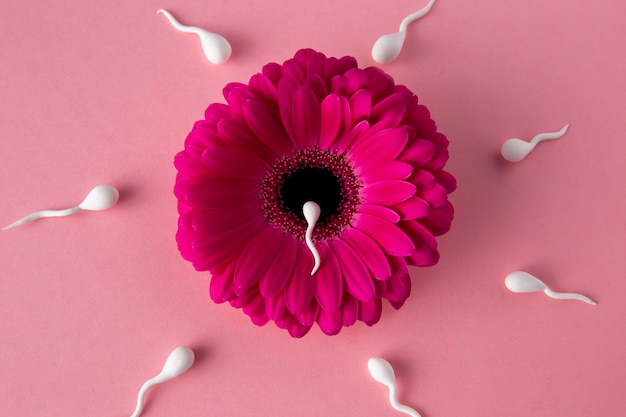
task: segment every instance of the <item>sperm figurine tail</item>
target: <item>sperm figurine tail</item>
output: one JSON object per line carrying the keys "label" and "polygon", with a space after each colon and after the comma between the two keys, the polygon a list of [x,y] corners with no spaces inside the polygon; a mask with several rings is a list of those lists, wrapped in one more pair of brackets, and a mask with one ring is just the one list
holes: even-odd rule
{"label": "sperm figurine tail", "polygon": [[12,228],[17,227],[35,220],[47,217],[61,217],[70,215],[80,211],[80,207],[73,207],[73,208],[58,210],[43,210],[36,212],[30,214],[18,220],[3,228],[2,230],[7,230]]}
{"label": "sperm figurine tail", "polygon": [[389,399],[390,403],[394,409],[409,415],[413,417],[421,417],[421,415],[414,409],[408,406],[399,403],[397,396],[396,387],[389,387]]}

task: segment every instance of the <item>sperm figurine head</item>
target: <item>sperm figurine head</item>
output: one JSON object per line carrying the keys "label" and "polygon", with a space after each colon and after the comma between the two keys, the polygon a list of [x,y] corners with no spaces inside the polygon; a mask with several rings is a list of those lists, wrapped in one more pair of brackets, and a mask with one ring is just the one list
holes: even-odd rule
{"label": "sperm figurine head", "polygon": [[372,56],[375,61],[382,64],[390,63],[398,57],[403,47],[406,36],[406,32],[402,31],[383,35],[377,39],[372,48]]}
{"label": "sperm figurine head", "polygon": [[372,48],[371,54],[373,59],[378,63],[385,64],[394,61],[399,55],[403,47],[406,37],[407,28],[410,23],[426,15],[430,10],[436,0],[430,0],[425,7],[405,17],[401,23],[398,32],[383,35],[377,39]]}
{"label": "sperm figurine head", "polygon": [[114,186],[107,184],[103,184],[95,187],[90,191],[78,207],[83,210],[90,210],[95,211],[106,210],[116,204],[119,199],[119,191]]}
{"label": "sperm figurine head", "polygon": [[391,365],[385,359],[378,357],[373,357],[368,360],[368,369],[371,375],[375,380],[384,385],[391,388],[395,385],[395,374],[393,369]]}

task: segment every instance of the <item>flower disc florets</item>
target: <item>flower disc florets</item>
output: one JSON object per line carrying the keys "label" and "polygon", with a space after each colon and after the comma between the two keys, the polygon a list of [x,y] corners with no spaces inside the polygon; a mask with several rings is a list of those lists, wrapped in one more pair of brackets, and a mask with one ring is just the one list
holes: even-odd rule
{"label": "flower disc florets", "polygon": [[320,205],[322,214],[313,234],[315,240],[336,238],[350,225],[360,201],[361,184],[350,163],[345,157],[331,151],[311,148],[301,150],[292,155],[284,157],[277,161],[262,182],[260,196],[263,202],[263,212],[270,224],[283,228],[285,232],[303,241],[307,227],[302,211],[303,204],[309,201],[314,201]]}

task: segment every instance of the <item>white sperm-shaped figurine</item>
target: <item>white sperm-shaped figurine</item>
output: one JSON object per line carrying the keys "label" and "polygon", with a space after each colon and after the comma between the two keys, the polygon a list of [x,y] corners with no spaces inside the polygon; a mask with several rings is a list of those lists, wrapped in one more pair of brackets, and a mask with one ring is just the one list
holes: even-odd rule
{"label": "white sperm-shaped figurine", "polygon": [[373,357],[368,360],[368,368],[371,375],[375,380],[389,388],[389,400],[393,408],[413,417],[421,417],[417,411],[410,407],[398,403],[395,374],[393,368],[385,359],[378,357]]}
{"label": "white sperm-shaped figurine", "polygon": [[507,275],[505,279],[505,286],[511,291],[517,293],[525,293],[542,291],[550,297],[557,299],[571,299],[583,301],[592,305],[597,305],[597,303],[583,295],[575,293],[562,293],[551,290],[546,284],[536,277],[524,271],[516,271]]}
{"label": "white sperm-shaped figurine", "polygon": [[162,383],[178,376],[184,373],[194,364],[195,356],[192,350],[186,347],[178,347],[172,351],[166,361],[161,372],[156,376],[150,379],[143,384],[139,392],[137,403],[135,410],[131,417],[137,417],[142,413],[144,398],[148,390],[154,385]]}
{"label": "white sperm-shaped figurine", "polygon": [[561,138],[567,131],[569,127],[569,123],[557,132],[541,133],[537,135],[529,142],[516,138],[511,138],[504,142],[501,148],[501,153],[504,159],[510,162],[518,162],[525,158],[537,145],[541,141]]}
{"label": "white sperm-shaped figurine", "polygon": [[200,39],[201,45],[205,56],[212,64],[222,64],[228,61],[232,52],[232,48],[228,41],[222,36],[218,34],[210,32],[198,27],[184,25],[178,22],[167,10],[161,9],[156,12],[161,13],[165,15],[175,29],[183,32],[196,34]]}
{"label": "white sperm-shaped figurine", "polygon": [[402,20],[398,32],[383,35],[377,39],[372,48],[372,56],[375,61],[382,64],[391,62],[397,58],[401,51],[406,37],[407,26],[414,21],[422,17],[428,13],[436,0],[430,0],[428,4],[423,8],[409,15]]}
{"label": "white sperm-shaped figurine", "polygon": [[314,266],[311,272],[311,275],[314,275],[319,268],[321,263],[320,255],[312,240],[312,236],[313,232],[321,213],[321,207],[316,203],[311,201],[307,201],[303,206],[303,212],[305,219],[307,223],[307,228],[305,238],[306,243],[314,258]]}
{"label": "white sperm-shaped figurine", "polygon": [[119,192],[114,186],[106,184],[95,186],[78,206],[66,209],[58,210],[43,210],[32,213],[16,221],[1,230],[5,230],[22,225],[41,218],[48,217],[60,217],[74,214],[82,210],[95,211],[105,210],[116,204],[119,198]]}

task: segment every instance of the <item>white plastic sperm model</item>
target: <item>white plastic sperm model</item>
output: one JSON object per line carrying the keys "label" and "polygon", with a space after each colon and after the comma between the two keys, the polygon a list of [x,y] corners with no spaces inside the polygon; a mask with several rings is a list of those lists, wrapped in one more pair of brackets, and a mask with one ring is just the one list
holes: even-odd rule
{"label": "white plastic sperm model", "polygon": [[407,26],[414,21],[422,17],[428,13],[436,0],[430,0],[428,4],[423,8],[409,15],[402,20],[398,32],[382,35],[374,44],[372,50],[372,57],[377,62],[383,64],[391,62],[397,58],[401,51],[406,37]]}
{"label": "white plastic sperm model", "polygon": [[78,206],[66,209],[58,210],[43,210],[32,213],[16,221],[1,230],[5,230],[22,225],[41,218],[48,217],[60,217],[74,214],[82,210],[95,211],[104,210],[110,208],[116,204],[119,198],[119,192],[114,186],[106,184],[95,186]]}
{"label": "white plastic sperm model", "polygon": [[232,52],[232,48],[229,42],[222,36],[218,34],[210,32],[198,27],[182,25],[167,10],[161,9],[156,12],[161,13],[165,15],[175,29],[183,32],[196,34],[200,39],[201,45],[205,56],[212,64],[222,64],[228,61]]}
{"label": "white plastic sperm model", "polygon": [[501,153],[504,159],[510,162],[518,162],[525,158],[536,146],[541,141],[560,138],[566,133],[569,127],[569,123],[562,128],[562,129],[557,132],[541,133],[537,135],[529,142],[516,138],[509,139],[504,142],[501,148]]}
{"label": "white plastic sperm model", "polygon": [[525,293],[542,291],[550,297],[557,299],[571,299],[583,301],[592,305],[597,305],[597,303],[583,295],[575,293],[562,293],[551,290],[546,284],[536,277],[524,271],[516,271],[507,275],[505,279],[505,286],[511,291],[517,293]]}
{"label": "white plastic sperm model", "polygon": [[303,212],[305,219],[307,223],[307,228],[305,238],[306,243],[314,258],[315,263],[313,268],[310,275],[314,275],[319,268],[321,262],[319,253],[312,240],[312,236],[313,232],[321,213],[321,209],[319,205],[312,201],[307,201],[303,206]]}
{"label": "white plastic sperm model", "polygon": [[373,357],[368,360],[368,368],[371,375],[375,380],[389,388],[389,400],[393,408],[399,411],[414,417],[421,417],[417,411],[410,407],[403,405],[398,402],[397,395],[395,374],[393,368],[385,359],[378,357]]}
{"label": "white plastic sperm model", "polygon": [[150,379],[143,384],[139,392],[137,403],[135,410],[131,417],[138,417],[142,412],[145,394],[154,385],[162,383],[178,376],[184,373],[191,367],[195,360],[195,356],[192,350],[186,347],[178,347],[172,351],[166,361],[161,372],[156,376]]}

